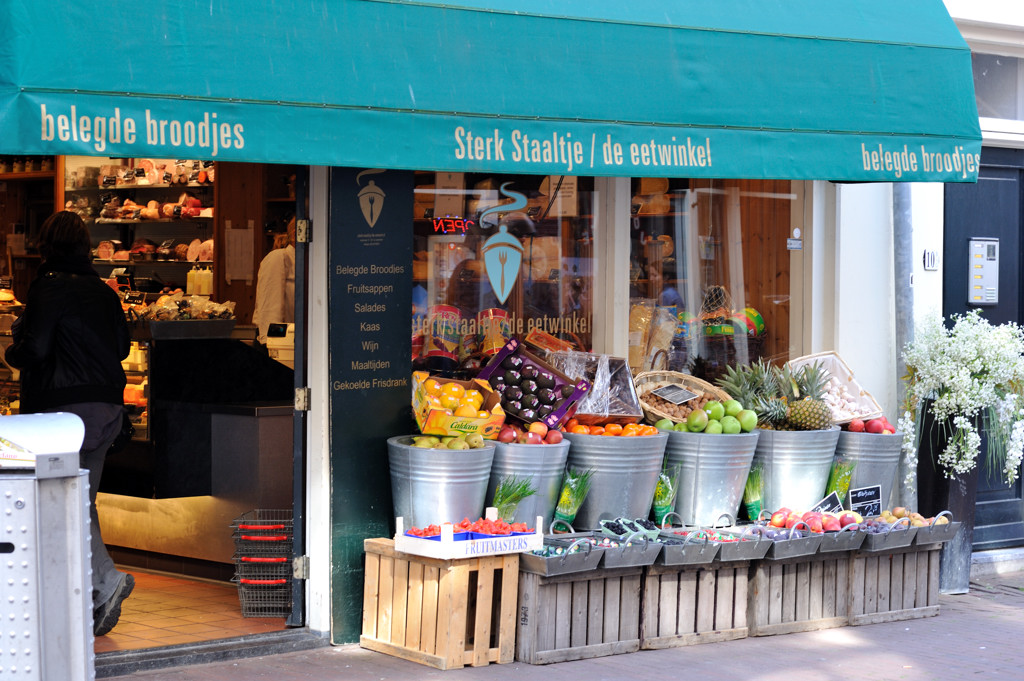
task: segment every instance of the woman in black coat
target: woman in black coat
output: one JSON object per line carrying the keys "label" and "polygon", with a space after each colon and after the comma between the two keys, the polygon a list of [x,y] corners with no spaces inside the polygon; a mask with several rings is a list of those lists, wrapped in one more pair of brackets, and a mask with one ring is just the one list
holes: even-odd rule
{"label": "woman in black coat", "polygon": [[122,601],[132,592],[134,577],[116,569],[102,540],[95,503],[106,454],[120,430],[124,414],[123,393],[126,381],[121,362],[130,352],[130,334],[118,295],[99,276],[91,265],[91,241],[88,229],[78,214],[63,210],[49,217],[42,226],[38,245],[43,261],[28,293],[25,312],[12,326],[13,344],[5,351],[8,364],[21,370],[21,413],[64,412],[77,414],[86,426],[79,464],[89,471],[94,635],[105,635],[118,621]]}

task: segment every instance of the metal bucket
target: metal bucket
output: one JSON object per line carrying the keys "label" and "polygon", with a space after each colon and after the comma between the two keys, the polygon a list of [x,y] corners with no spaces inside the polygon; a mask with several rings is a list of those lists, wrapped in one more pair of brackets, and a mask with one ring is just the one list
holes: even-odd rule
{"label": "metal bucket", "polygon": [[648,517],[661,468],[668,436],[665,432],[656,435],[631,437],[590,435],[568,433],[564,435],[571,443],[568,455],[567,467],[579,470],[593,469],[590,490],[573,523],[576,528],[598,528],[600,520],[626,517],[631,519]]}
{"label": "metal bucket", "polygon": [[530,479],[536,493],[520,502],[512,522],[523,522],[533,528],[539,515],[544,518],[542,532],[549,526],[558,500],[570,445],[567,440],[557,444],[535,444],[497,443],[491,468],[485,499],[487,505],[492,505],[495,491],[502,478],[512,475]]}
{"label": "metal bucket", "polygon": [[398,436],[387,439],[392,492],[395,517],[403,516],[405,527],[419,527],[446,522],[457,522],[465,518],[473,520],[482,516],[490,471],[495,450],[495,442],[487,441],[484,448],[460,450],[417,448],[412,446],[412,436]]}
{"label": "metal bucket", "polygon": [[762,497],[763,509],[774,511],[784,506],[796,511],[806,511],[823,498],[837,443],[841,431],[837,425],[828,430],[796,431],[760,430],[752,466],[762,466],[764,486]]}
{"label": "metal bucket", "polygon": [[712,525],[724,514],[735,517],[739,506],[759,436],[759,431],[737,434],[711,434],[673,431],[668,433],[668,442],[666,448],[666,466],[680,466],[679,484],[675,507],[684,525]]}
{"label": "metal bucket", "polygon": [[[849,489],[854,489],[876,485],[881,485],[881,508],[890,508],[891,496],[900,458],[903,437],[902,433],[882,434],[842,431],[839,437],[835,452],[835,459],[855,464],[851,474]],[[842,500],[845,508],[850,509],[848,496]]]}

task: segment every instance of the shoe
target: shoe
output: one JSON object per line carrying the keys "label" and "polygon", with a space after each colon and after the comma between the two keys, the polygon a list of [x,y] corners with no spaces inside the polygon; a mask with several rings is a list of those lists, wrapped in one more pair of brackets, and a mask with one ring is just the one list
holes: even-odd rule
{"label": "shoe", "polygon": [[113,629],[120,617],[122,602],[129,597],[134,587],[135,580],[131,574],[123,574],[118,587],[108,601],[94,611],[94,636],[103,636]]}

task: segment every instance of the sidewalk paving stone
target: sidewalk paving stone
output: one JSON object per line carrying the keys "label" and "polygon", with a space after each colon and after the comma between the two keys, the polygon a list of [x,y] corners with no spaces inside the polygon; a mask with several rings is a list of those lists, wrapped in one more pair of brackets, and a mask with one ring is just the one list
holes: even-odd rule
{"label": "sidewalk paving stone", "polygon": [[1024,572],[980,578],[972,583],[969,594],[940,596],[940,615],[922,619],[737,640],[537,666],[520,663],[443,671],[349,645],[109,677],[114,681],[334,681],[407,681],[434,680],[455,681],[581,681],[623,681],[637,679],[702,679],[708,681],[831,681],[835,680],[908,681],[1021,680],[1024,673]]}

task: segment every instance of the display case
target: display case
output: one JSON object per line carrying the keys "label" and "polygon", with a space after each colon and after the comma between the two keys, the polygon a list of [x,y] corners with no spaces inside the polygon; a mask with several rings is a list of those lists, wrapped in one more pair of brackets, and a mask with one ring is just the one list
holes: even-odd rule
{"label": "display case", "polygon": [[89,227],[94,247],[94,265],[101,276],[119,279],[120,284],[153,296],[178,287],[189,292],[216,295],[213,276],[208,276],[212,290],[186,290],[190,282],[189,271],[195,268],[212,271],[214,263],[215,162],[195,159],[119,159],[95,157],[67,157],[64,166],[64,188],[65,208],[81,215]]}

